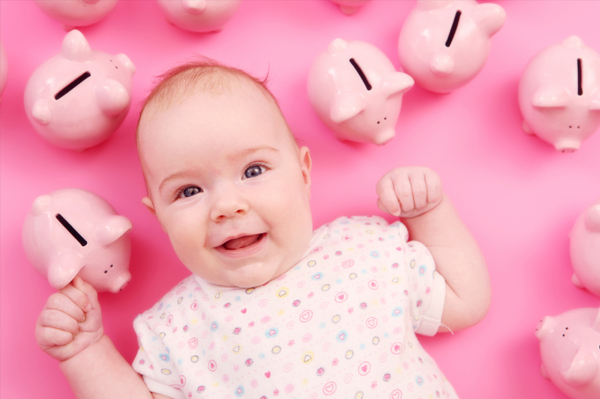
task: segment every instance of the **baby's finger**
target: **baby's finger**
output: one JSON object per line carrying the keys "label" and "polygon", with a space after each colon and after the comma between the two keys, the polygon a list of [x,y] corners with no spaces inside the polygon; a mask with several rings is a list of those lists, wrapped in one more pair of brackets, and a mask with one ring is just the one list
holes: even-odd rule
{"label": "baby's finger", "polygon": [[402,212],[407,213],[413,211],[415,207],[414,200],[412,192],[411,183],[408,176],[403,176],[398,178],[393,181],[394,186],[394,190],[397,198],[401,206]]}
{"label": "baby's finger", "polygon": [[[54,294],[49,297],[44,310],[51,310],[61,312],[69,316],[73,319],[77,321],[81,322],[85,320],[85,313],[83,309],[70,298],[79,296],[77,293],[70,293],[70,297],[63,292],[59,292]],[[71,287],[70,289],[66,289],[67,293],[71,290],[78,291]],[[83,294],[79,292],[80,296]]]}
{"label": "baby's finger", "polygon": [[427,201],[430,203],[436,203],[440,201],[443,195],[443,191],[442,187],[441,180],[438,174],[430,170],[425,175],[425,179],[427,187]]}
{"label": "baby's finger", "polygon": [[78,280],[82,280],[78,277],[74,277],[76,278],[68,285],[63,288],[59,292],[67,297],[84,312],[87,312],[91,307],[90,299],[85,292],[75,286],[75,282]]}
{"label": "baby's finger", "polygon": [[378,206],[382,211],[390,214],[396,216],[400,216],[400,205],[397,198],[395,193],[393,184],[390,178],[384,178],[379,181],[377,185],[376,190],[378,197]]}
{"label": "baby's finger", "polygon": [[38,326],[45,328],[50,328],[60,330],[67,332],[71,334],[77,334],[79,331],[79,322],[73,318],[69,315],[58,310],[52,309],[45,309],[38,318]]}
{"label": "baby's finger", "polygon": [[84,293],[90,301],[90,309],[86,313],[86,318],[84,322],[79,324],[80,331],[85,332],[95,332],[102,329],[102,322],[101,311],[96,290],[89,284],[85,282],[80,278],[76,277],[73,282],[74,287]]}
{"label": "baby's finger", "polygon": [[43,350],[47,350],[55,347],[67,345],[73,341],[74,335],[68,332],[53,328],[49,327],[43,327],[39,326],[36,330],[36,337],[38,344]]}
{"label": "baby's finger", "polygon": [[88,283],[84,281],[78,276],[73,280],[73,286],[77,289],[84,294],[89,301],[89,307],[87,311],[91,309],[91,308],[95,308],[99,309],[100,308],[98,300],[98,295],[96,290]]}
{"label": "baby's finger", "polygon": [[424,174],[419,173],[409,175],[415,209],[420,209],[424,208],[427,204],[427,187]]}

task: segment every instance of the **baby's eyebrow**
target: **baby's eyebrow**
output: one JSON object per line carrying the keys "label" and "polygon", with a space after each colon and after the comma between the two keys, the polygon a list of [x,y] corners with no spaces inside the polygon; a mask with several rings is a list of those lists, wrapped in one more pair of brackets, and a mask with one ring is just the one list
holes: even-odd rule
{"label": "baby's eyebrow", "polygon": [[231,154],[230,153],[229,158],[233,160],[238,159],[245,156],[250,155],[257,152],[265,150],[278,153],[280,152],[280,150],[274,147],[268,145],[264,145],[266,146],[253,147],[242,150],[236,153]]}

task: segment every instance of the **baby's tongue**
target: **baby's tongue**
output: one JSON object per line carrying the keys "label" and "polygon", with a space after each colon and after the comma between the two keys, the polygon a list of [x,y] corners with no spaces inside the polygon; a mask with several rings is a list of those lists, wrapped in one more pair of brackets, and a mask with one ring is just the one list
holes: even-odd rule
{"label": "baby's tongue", "polygon": [[260,235],[258,233],[257,235],[253,235],[245,236],[230,240],[225,243],[224,242],[224,247],[229,250],[233,250],[245,247],[257,241]]}

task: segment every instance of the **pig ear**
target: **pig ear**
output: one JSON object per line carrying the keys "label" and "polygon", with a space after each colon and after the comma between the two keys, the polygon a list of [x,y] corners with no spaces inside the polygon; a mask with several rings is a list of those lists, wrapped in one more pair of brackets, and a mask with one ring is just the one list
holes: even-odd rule
{"label": "pig ear", "polygon": [[106,78],[96,86],[96,100],[101,110],[106,114],[110,116],[115,116],[126,110],[129,106],[130,102],[130,98],[129,94],[122,84],[110,78]]}
{"label": "pig ear", "polygon": [[547,316],[538,324],[535,334],[537,338],[541,341],[545,337],[549,335],[554,329],[556,325],[556,321],[553,317]]}
{"label": "pig ear", "polygon": [[114,242],[126,233],[132,228],[132,225],[128,218],[120,215],[114,215],[107,218],[104,223],[96,228],[96,237],[99,243],[104,246],[112,244]]}
{"label": "pig ear", "polygon": [[52,113],[48,105],[46,100],[37,100],[32,106],[31,115],[36,122],[42,125],[48,125],[50,122],[52,117]]}
{"label": "pig ear", "polygon": [[183,6],[183,7],[188,13],[193,14],[195,15],[200,14],[206,9],[207,5],[207,1],[205,0],[182,0]]}
{"label": "pig ear", "polygon": [[51,196],[49,195],[42,195],[34,200],[34,202],[32,206],[32,212],[34,215],[38,215],[48,210],[50,207],[53,201]]}
{"label": "pig ear", "polygon": [[554,85],[550,86],[546,86],[538,88],[534,93],[531,102],[534,107],[541,108],[563,108],[567,106],[569,101],[569,94],[566,88],[562,86],[557,86]]}
{"label": "pig ear", "polygon": [[357,93],[341,93],[336,96],[330,111],[330,117],[334,123],[341,123],[355,116],[365,109],[367,105],[365,97]]}
{"label": "pig ear", "polygon": [[472,16],[475,23],[481,30],[487,33],[490,37],[500,30],[506,19],[506,12],[502,7],[496,4],[489,3],[477,5]]}
{"label": "pig ear", "polygon": [[448,0],[418,0],[417,5],[418,8],[424,10],[433,10],[440,9],[446,7],[452,3],[452,1]]}
{"label": "pig ear", "polygon": [[593,206],[585,212],[584,220],[586,228],[591,231],[600,233],[600,204],[598,204]]}
{"label": "pig ear", "polygon": [[131,75],[133,75],[134,74],[136,70],[134,65],[132,61],[125,54],[121,53],[116,56],[116,59],[122,63],[129,72],[130,70]]}
{"label": "pig ear", "polygon": [[331,55],[335,55],[344,51],[348,48],[349,44],[348,42],[340,38],[336,38],[338,39],[333,40],[328,47],[327,52]]}
{"label": "pig ear", "polygon": [[76,29],[70,31],[65,37],[62,44],[62,50],[61,52],[64,58],[75,61],[86,61],[92,58],[92,50],[89,44],[82,33]]}
{"label": "pig ear", "polygon": [[401,72],[396,72],[384,77],[382,84],[382,89],[386,94],[391,95],[398,93],[404,94],[407,91],[414,86],[414,82],[413,78],[406,74]]}
{"label": "pig ear", "polygon": [[48,280],[51,286],[57,290],[63,288],[72,281],[79,272],[85,265],[84,259],[80,256],[74,253],[69,253],[65,252],[54,257],[50,262],[48,270]]}
{"label": "pig ear", "polygon": [[570,36],[561,43],[564,47],[576,49],[584,48],[585,46],[584,42],[577,36]]}
{"label": "pig ear", "polygon": [[594,355],[590,352],[579,350],[568,369],[561,371],[561,376],[566,383],[572,386],[578,386],[591,381],[596,375],[598,371],[598,361]]}

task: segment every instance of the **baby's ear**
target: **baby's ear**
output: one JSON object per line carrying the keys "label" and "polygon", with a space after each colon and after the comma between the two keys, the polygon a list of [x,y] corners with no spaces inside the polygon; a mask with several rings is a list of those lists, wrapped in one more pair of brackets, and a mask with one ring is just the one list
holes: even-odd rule
{"label": "baby's ear", "polygon": [[150,198],[148,197],[144,197],[142,200],[142,202],[153,215],[156,216],[156,212],[152,202]]}
{"label": "baby's ear", "polygon": [[308,189],[310,189],[311,182],[310,173],[312,165],[312,161],[308,147],[301,147],[300,150],[299,159],[303,177],[305,183]]}

